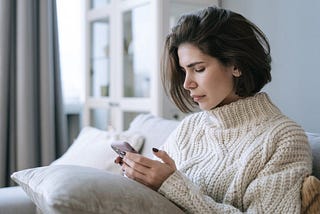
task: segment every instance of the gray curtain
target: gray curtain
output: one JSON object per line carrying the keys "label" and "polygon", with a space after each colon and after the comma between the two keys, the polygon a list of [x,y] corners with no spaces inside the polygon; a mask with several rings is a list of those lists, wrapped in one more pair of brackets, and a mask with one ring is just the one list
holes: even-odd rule
{"label": "gray curtain", "polygon": [[67,148],[66,133],[66,126],[63,109],[61,86],[57,29],[56,4],[55,0],[0,0],[0,114],[0,187],[14,185],[10,179],[10,174],[15,171],[33,167],[47,165],[62,154]]}

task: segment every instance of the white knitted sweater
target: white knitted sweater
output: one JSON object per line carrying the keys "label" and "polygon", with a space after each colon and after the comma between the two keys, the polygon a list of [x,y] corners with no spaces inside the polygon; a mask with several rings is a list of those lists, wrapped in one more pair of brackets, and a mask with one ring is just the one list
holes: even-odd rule
{"label": "white knitted sweater", "polygon": [[230,104],[207,111],[196,113],[184,119],[177,129],[172,133],[162,148],[175,160],[178,170],[169,177],[162,185],[158,191],[179,206],[188,213],[239,213],[243,212],[254,213],[300,213],[301,202],[300,191],[304,177],[311,173],[311,154],[305,133],[298,125],[282,114],[278,108],[273,104],[265,93],[259,93],[252,97],[242,99]]}

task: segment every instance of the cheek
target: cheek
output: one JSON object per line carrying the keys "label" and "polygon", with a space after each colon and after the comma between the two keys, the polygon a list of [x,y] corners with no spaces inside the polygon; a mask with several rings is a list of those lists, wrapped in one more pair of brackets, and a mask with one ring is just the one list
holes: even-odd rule
{"label": "cheek", "polygon": [[229,91],[233,89],[233,76],[228,73],[221,73],[218,75],[213,75],[210,77],[204,79],[203,82],[210,90],[211,91],[220,92],[218,93],[231,92]]}
{"label": "cheek", "polygon": [[234,83],[233,76],[232,75],[228,75],[225,79],[225,84],[227,89],[228,88],[229,90],[233,90],[234,88]]}

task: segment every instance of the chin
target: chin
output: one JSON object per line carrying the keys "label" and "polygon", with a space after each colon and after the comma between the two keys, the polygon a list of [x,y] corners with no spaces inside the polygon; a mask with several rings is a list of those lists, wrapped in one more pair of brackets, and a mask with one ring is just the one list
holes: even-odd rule
{"label": "chin", "polygon": [[200,105],[199,103],[199,108],[202,110],[208,111],[212,110],[216,108],[224,105],[223,102],[219,102],[221,103],[210,105]]}
{"label": "chin", "polygon": [[198,103],[199,108],[202,110],[209,111],[218,107],[220,107],[224,105],[224,100],[217,99],[219,100],[211,100],[211,102],[203,102]]}
{"label": "chin", "polygon": [[210,106],[203,106],[199,105],[199,107],[200,109],[205,111],[209,111],[217,107],[218,106],[212,106],[214,107]]}

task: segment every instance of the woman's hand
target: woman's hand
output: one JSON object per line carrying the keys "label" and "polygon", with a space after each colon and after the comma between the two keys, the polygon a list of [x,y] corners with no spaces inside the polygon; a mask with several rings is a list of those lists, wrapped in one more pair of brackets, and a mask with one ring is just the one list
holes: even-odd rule
{"label": "woman's hand", "polygon": [[164,151],[159,150],[154,148],[153,153],[164,162],[161,162],[157,160],[153,160],[138,154],[127,152],[125,156],[122,161],[122,169],[125,175],[130,178],[139,182],[147,186],[156,191],[157,191],[165,180],[172,174],[176,171],[176,166],[174,160],[170,158],[168,154]]}

